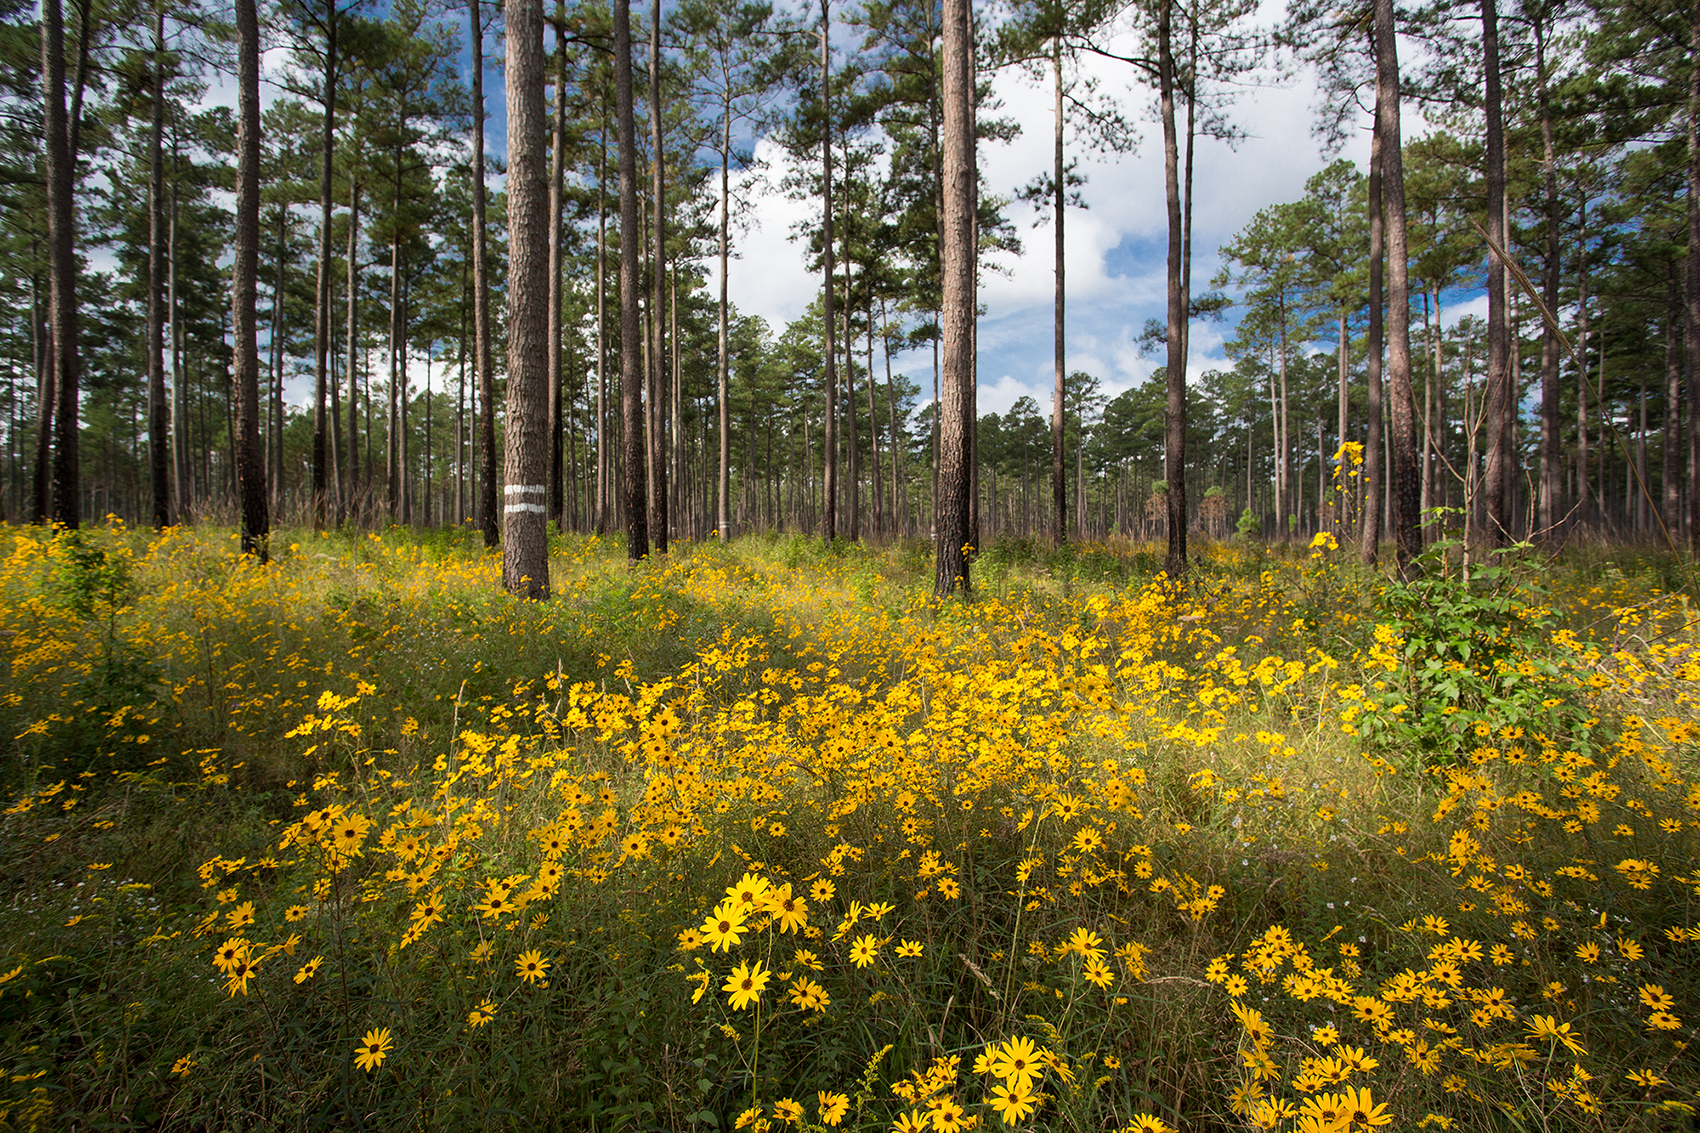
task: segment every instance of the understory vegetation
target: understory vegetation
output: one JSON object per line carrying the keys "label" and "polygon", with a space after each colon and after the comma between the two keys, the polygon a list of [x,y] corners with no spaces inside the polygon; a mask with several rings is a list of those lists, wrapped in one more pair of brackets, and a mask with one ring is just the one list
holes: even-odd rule
{"label": "understory vegetation", "polygon": [[1272,1130],[1689,1130],[1700,1090],[1694,1038],[1700,971],[1700,643],[1689,567],[1673,559],[1591,551],[1549,564],[1524,549],[1483,565],[1438,551],[1420,581],[1401,585],[1350,563],[1325,535],[1285,553],[1240,543],[1206,546],[1184,585],[1157,576],[1157,547],[1002,543],[979,554],[973,601],[934,603],[929,545],[874,547],[774,536],[695,544],[628,570],[620,543],[567,536],[551,546],[552,601],[513,600],[474,533],[274,534],[270,567],[241,558],[228,530],[0,529],[0,726],[9,743],[0,778],[0,1128],[338,1129],[369,1128]]}

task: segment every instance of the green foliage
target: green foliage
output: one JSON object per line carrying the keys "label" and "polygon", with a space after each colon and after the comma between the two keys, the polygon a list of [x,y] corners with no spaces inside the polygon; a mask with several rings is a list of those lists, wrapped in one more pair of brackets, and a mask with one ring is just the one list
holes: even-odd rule
{"label": "green foliage", "polygon": [[[1409,581],[1392,580],[1381,593],[1376,646],[1397,660],[1373,698],[1379,710],[1366,715],[1365,733],[1386,747],[1427,756],[1454,757],[1495,735],[1505,738],[1558,737],[1585,747],[1592,724],[1578,700],[1573,668],[1554,649],[1557,620],[1547,601],[1549,594],[1535,574],[1499,563],[1466,573],[1425,573]],[[1427,556],[1428,567],[1444,566],[1444,546]]]}

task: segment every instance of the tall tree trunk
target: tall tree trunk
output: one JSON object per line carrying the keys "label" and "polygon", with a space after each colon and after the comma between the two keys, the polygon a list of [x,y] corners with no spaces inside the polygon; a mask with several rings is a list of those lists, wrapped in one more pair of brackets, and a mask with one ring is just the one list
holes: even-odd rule
{"label": "tall tree trunk", "polygon": [[493,353],[491,338],[486,232],[486,194],[484,154],[484,119],[482,28],[479,0],[469,0],[469,34],[471,39],[473,111],[474,121],[472,175],[473,220],[472,241],[475,357],[480,418],[478,422],[481,464],[478,487],[480,520],[486,547],[496,547],[500,537],[495,446]]}
{"label": "tall tree trunk", "polygon": [[[272,314],[272,381],[269,393],[269,416],[272,423],[268,440],[268,449],[271,510],[277,513],[282,507],[283,433],[285,417],[283,400],[284,328],[283,315],[285,300],[286,239],[289,210],[281,205],[278,209],[278,230],[276,276],[274,282],[274,306]],[[165,406],[162,375],[159,405]],[[167,407],[164,418],[168,428],[169,412]]]}
{"label": "tall tree trunk", "polygon": [[973,178],[974,114],[973,68],[969,0],[943,0],[943,134],[942,175],[944,207],[941,250],[943,295],[943,386],[940,405],[941,444],[938,497],[935,501],[936,554],[935,593],[939,598],[970,589],[969,562],[965,549],[971,538],[971,486],[973,346],[975,252],[973,246],[975,187]]}
{"label": "tall tree trunk", "polygon": [[730,430],[728,328],[729,312],[729,175],[731,119],[731,86],[729,80],[722,85],[722,124],[720,184],[718,338],[717,373],[718,434],[716,531],[723,543],[731,537],[729,496],[730,486]]}
{"label": "tall tree trunk", "polygon": [[[1490,256],[1488,275],[1488,348],[1485,405],[1488,436],[1487,461],[1483,491],[1487,511],[1486,540],[1489,547],[1504,546],[1510,534],[1511,458],[1510,430],[1515,395],[1510,378],[1506,273],[1502,264],[1494,262]],[[1509,255],[1510,248],[1504,204],[1506,183],[1501,82],[1496,0],[1481,0],[1485,75],[1487,228]]]}
{"label": "tall tree trunk", "polygon": [[564,9],[558,1],[554,23],[555,39],[555,112],[549,172],[548,221],[549,234],[547,315],[549,348],[547,381],[548,495],[549,514],[560,531],[564,514],[562,433],[563,327],[562,323],[564,166],[566,158],[566,65]]}
{"label": "tall tree trunk", "polygon": [[257,286],[260,192],[259,34],[255,0],[234,0],[238,42],[239,119],[238,124],[238,167],[233,276],[233,384],[235,388],[234,466],[242,517],[240,539],[243,554],[256,554],[266,562],[269,527],[266,486],[259,437],[259,359],[257,349]]}
{"label": "tall tree trunk", "polygon": [[1052,509],[1053,539],[1059,546],[1067,540],[1067,510],[1066,467],[1064,455],[1066,358],[1065,322],[1066,307],[1064,226],[1066,202],[1064,147],[1064,90],[1062,74],[1061,41],[1059,36],[1053,40],[1054,99],[1053,141],[1054,217],[1054,314],[1053,342],[1054,364],[1051,433]]}
{"label": "tall tree trunk", "polygon": [[176,186],[176,150],[173,146],[173,179],[167,237],[167,320],[170,332],[171,418],[170,432],[175,502],[178,523],[192,521],[195,503],[193,466],[190,455],[191,440],[188,417],[187,384],[183,370],[181,312],[178,296],[179,245],[178,238],[179,201]]}
{"label": "tall tree trunk", "polygon": [[[1561,359],[1556,327],[1545,322],[1542,340],[1541,419],[1541,467],[1539,524],[1544,540],[1556,539],[1556,526],[1561,508],[1562,460],[1559,426],[1559,383]],[[1543,146],[1544,184],[1546,195],[1547,250],[1543,282],[1543,300],[1549,313],[1558,312],[1561,257],[1560,230],[1561,217],[1546,54],[1548,25],[1544,17],[1534,21],[1537,55],[1538,102]]]}
{"label": "tall tree trunk", "polygon": [[[399,222],[392,235],[389,340],[389,393],[386,420],[386,514],[392,522],[398,517],[400,503],[401,455],[399,450],[401,401],[405,398],[406,368],[406,338],[401,269]],[[398,221],[402,194],[400,155],[399,151],[395,154],[396,176],[393,188],[392,206]]]}
{"label": "tall tree trunk", "polygon": [[325,522],[328,467],[326,404],[331,312],[331,252],[337,67],[338,59],[338,24],[335,0],[326,0],[327,45],[324,76],[320,184],[320,223],[315,301],[315,369],[312,467],[313,522],[316,529],[322,529]]}
{"label": "tall tree trunk", "polygon": [[170,408],[166,398],[164,348],[165,229],[163,159],[164,71],[163,0],[154,13],[152,108],[149,141],[149,239],[147,320],[147,347],[150,478],[154,526],[159,529],[170,525],[172,520],[170,460]]}
{"label": "tall tree trunk", "polygon": [[546,67],[543,40],[542,0],[508,0],[506,46],[508,165],[507,177],[509,229],[507,418],[504,441],[503,582],[507,591],[532,599],[548,598],[550,592],[545,477],[548,472],[548,437],[550,318],[543,308],[551,296],[549,272],[552,255],[545,245],[553,229],[547,214],[550,198],[546,137],[548,128],[543,92]]}
{"label": "tall tree trunk", "polygon": [[1408,243],[1400,125],[1400,85],[1393,0],[1375,0],[1375,30],[1377,45],[1377,111],[1381,127],[1383,167],[1382,184],[1386,227],[1388,360],[1392,522],[1398,571],[1405,577],[1411,577],[1422,545],[1419,521],[1420,481],[1417,457],[1409,318]]}
{"label": "tall tree trunk", "polygon": [[1668,282],[1666,326],[1666,376],[1664,430],[1662,440],[1663,520],[1667,537],[1673,541],[1678,538],[1681,530],[1682,466],[1680,458],[1682,433],[1680,411],[1683,368],[1680,337],[1682,321],[1682,311],[1678,279],[1673,261]]}
{"label": "tall tree trunk", "polygon": [[65,69],[61,0],[43,0],[42,39],[44,114],[44,149],[48,215],[50,346],[54,383],[54,457],[52,465],[52,520],[70,530],[80,526],[80,495],[78,391],[80,368],[74,241],[73,178],[65,97]]}
{"label": "tall tree trunk", "polygon": [[1382,134],[1382,118],[1378,104],[1374,116],[1368,189],[1369,236],[1367,363],[1368,394],[1366,407],[1367,433],[1364,447],[1363,482],[1364,495],[1360,532],[1360,558],[1366,566],[1378,563],[1382,516],[1383,389],[1382,384],[1384,242],[1383,179],[1385,140]]}
{"label": "tall tree trunk", "polygon": [[821,97],[823,197],[823,349],[825,392],[823,507],[822,539],[830,544],[836,536],[837,472],[837,390],[835,328],[833,200],[831,140],[833,107],[830,85],[830,0],[821,0]]}
{"label": "tall tree trunk", "polygon": [[[1585,530],[1590,524],[1594,495],[1590,482],[1591,461],[1590,452],[1588,404],[1589,397],[1587,365],[1589,342],[1589,288],[1590,278],[1588,260],[1587,188],[1579,180],[1579,215],[1577,283],[1578,357],[1581,361],[1577,374],[1577,450],[1576,455],[1577,509],[1580,526]],[[1690,341],[1690,360],[1700,357],[1700,342]],[[1691,223],[1695,223],[1696,234],[1700,236],[1700,224],[1691,215]],[[1700,275],[1690,277],[1700,288]],[[1692,265],[1694,257],[1692,251],[1689,259]],[[1690,242],[1691,249],[1700,246]],[[1690,334],[1694,330],[1690,321]]]}
{"label": "tall tree trunk", "polygon": [[597,383],[596,406],[597,471],[595,535],[606,535],[609,525],[612,494],[612,454],[608,434],[606,362],[607,352],[606,319],[606,250],[607,216],[605,189],[608,175],[607,147],[608,115],[604,88],[600,137],[600,160],[597,186],[598,222],[596,265],[596,375]]}
{"label": "tall tree trunk", "polygon": [[651,533],[657,554],[667,554],[670,525],[666,439],[665,352],[665,282],[667,258],[665,248],[665,162],[663,120],[660,99],[660,54],[661,0],[653,0],[649,68],[649,108],[652,154],[651,168],[652,248],[650,307],[652,338],[648,369],[650,512]]}
{"label": "tall tree trunk", "polygon": [[624,499],[627,528],[628,560],[634,563],[649,556],[644,460],[643,373],[641,365],[642,342],[638,307],[641,283],[639,275],[640,232],[631,59],[630,0],[614,0],[613,16],[620,195],[621,401],[623,424]]}
{"label": "tall tree trunk", "polygon": [[1687,103],[1687,225],[1685,350],[1688,362],[1688,444],[1687,477],[1689,508],[1689,543],[1691,552],[1700,556],[1700,0],[1696,0],[1690,6],[1689,21],[1690,34]]}
{"label": "tall tree trunk", "polygon": [[1165,455],[1167,550],[1164,569],[1170,580],[1178,580],[1187,573],[1187,511],[1185,443],[1187,418],[1186,373],[1186,335],[1189,300],[1182,288],[1182,226],[1176,127],[1174,111],[1175,68],[1172,47],[1173,0],[1161,0],[1158,31],[1160,105],[1164,143],[1167,220],[1167,342]]}
{"label": "tall tree trunk", "polygon": [[873,533],[877,539],[884,531],[879,435],[879,420],[877,411],[873,365],[874,347],[874,328],[872,288],[870,286],[867,301],[867,356],[866,379],[869,415],[869,433],[871,450],[870,483],[870,499],[873,515]]}
{"label": "tall tree trunk", "polygon": [[348,504],[351,516],[358,517],[364,512],[358,442],[358,372],[359,350],[358,302],[359,284],[358,242],[360,193],[358,180],[350,170],[350,216],[347,248],[346,347],[347,426],[346,457]]}

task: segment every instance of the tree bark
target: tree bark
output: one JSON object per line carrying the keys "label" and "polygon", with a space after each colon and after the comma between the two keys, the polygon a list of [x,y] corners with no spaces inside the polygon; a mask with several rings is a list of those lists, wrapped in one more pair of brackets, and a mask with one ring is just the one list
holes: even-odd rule
{"label": "tree bark", "polygon": [[260,157],[259,34],[255,0],[234,0],[238,40],[239,117],[238,126],[238,166],[233,275],[233,382],[236,397],[235,448],[235,474],[241,510],[240,544],[244,554],[257,554],[262,562],[267,562],[269,526],[266,485],[259,436],[259,360],[257,348],[257,279],[260,230]]}
{"label": "tree bark", "polygon": [[478,423],[481,461],[478,510],[486,547],[496,547],[500,537],[495,446],[493,352],[490,321],[486,231],[487,193],[485,181],[482,25],[479,0],[469,0],[469,34],[471,39],[473,110],[474,123],[472,173],[473,223],[472,242],[475,358],[480,416]]}
{"label": "tree bark", "polygon": [[667,421],[665,387],[665,289],[666,271],[665,232],[665,163],[663,122],[660,101],[660,50],[661,0],[653,0],[649,68],[649,111],[651,135],[652,260],[650,274],[650,328],[653,336],[648,369],[649,394],[648,401],[650,450],[649,454],[650,530],[657,554],[667,554],[670,522],[668,484]]}
{"label": "tree bark", "polygon": [[1382,185],[1386,217],[1388,372],[1389,383],[1392,524],[1397,567],[1402,577],[1411,578],[1422,545],[1419,521],[1420,473],[1417,457],[1409,317],[1408,244],[1400,124],[1400,85],[1393,0],[1375,0],[1375,30],[1377,46],[1377,110],[1381,133],[1383,166]]}
{"label": "tree bark", "polygon": [[1053,39],[1054,101],[1053,148],[1054,203],[1054,318],[1053,339],[1054,365],[1051,434],[1052,508],[1053,539],[1058,546],[1067,541],[1067,496],[1065,455],[1064,451],[1066,356],[1065,331],[1065,268],[1064,217],[1066,205],[1064,147],[1064,92],[1062,75],[1061,42],[1060,37]]}
{"label": "tree bark", "polygon": [[1186,335],[1189,302],[1182,285],[1183,264],[1181,204],[1179,182],[1177,133],[1174,110],[1174,62],[1172,48],[1173,0],[1161,0],[1158,34],[1160,103],[1164,141],[1167,220],[1167,337],[1165,455],[1167,550],[1164,569],[1170,580],[1182,579],[1188,570],[1186,518],[1185,451],[1187,408],[1185,377]]}
{"label": "tree bark", "polygon": [[154,526],[161,529],[172,523],[170,459],[170,410],[166,398],[164,348],[165,229],[163,159],[164,67],[163,2],[157,5],[154,16],[152,107],[149,143],[150,174],[149,193],[149,242],[147,320],[147,347],[150,480]]}
{"label": "tree bark", "polygon": [[548,471],[548,441],[550,318],[544,307],[550,297],[550,195],[546,137],[548,128],[543,92],[546,67],[543,40],[542,0],[507,0],[506,87],[508,151],[507,187],[509,232],[507,414],[504,440],[503,579],[506,590],[530,599],[546,599],[550,592],[545,476]]}
{"label": "tree bark", "polygon": [[1382,135],[1382,121],[1378,104],[1375,111],[1367,189],[1368,193],[1369,237],[1367,359],[1366,365],[1368,392],[1366,408],[1367,428],[1362,469],[1364,496],[1359,537],[1361,561],[1372,567],[1378,562],[1382,515],[1383,388],[1382,383],[1383,325],[1384,226],[1382,193],[1385,140]]}
{"label": "tree bark", "polygon": [[336,0],[326,0],[327,45],[324,78],[320,190],[320,223],[315,301],[315,369],[312,472],[313,522],[316,529],[323,529],[325,522],[328,467],[326,406],[331,312],[331,254],[337,65],[338,57]]}
{"label": "tree bark", "polygon": [[59,0],[43,0],[42,38],[44,114],[44,150],[48,214],[50,352],[54,382],[52,492],[52,521],[69,530],[80,526],[78,389],[80,368],[74,241],[73,182],[66,106],[62,7]]}
{"label": "tree bark", "polygon": [[350,216],[347,248],[346,347],[347,351],[346,378],[348,399],[346,456],[348,504],[351,516],[362,516],[366,506],[362,495],[360,480],[361,473],[358,443],[358,373],[359,351],[358,300],[359,282],[358,243],[360,194],[359,182],[350,170]]}
{"label": "tree bark", "polygon": [[973,348],[975,250],[973,246],[975,185],[973,180],[974,100],[969,0],[943,0],[943,143],[942,164],[943,200],[942,281],[943,383],[940,406],[941,453],[935,509],[936,549],[935,594],[940,598],[970,590],[969,562],[965,549],[971,538],[970,487],[971,483]]}
{"label": "tree bark", "polygon": [[1700,0],[1690,7],[1690,45],[1687,117],[1687,224],[1688,248],[1685,267],[1686,303],[1685,351],[1688,363],[1688,419],[1687,478],[1689,506],[1689,545],[1692,553],[1700,556]]}
{"label": "tree bark", "polygon": [[548,496],[549,516],[561,530],[564,512],[564,471],[561,439],[564,335],[562,308],[564,168],[566,157],[566,61],[564,9],[558,2],[555,22],[555,110],[549,172],[548,216],[549,244],[547,270],[548,374],[547,378]]}
{"label": "tree bark", "polygon": [[630,0],[614,0],[613,14],[617,128],[619,136],[621,299],[621,395],[623,426],[624,502],[626,514],[628,560],[634,563],[649,556],[646,491],[644,468],[643,370],[641,364],[642,343],[638,305],[640,292],[639,265],[640,238],[632,68],[631,63]]}
{"label": "tree bark", "polygon": [[612,451],[608,443],[607,384],[605,368],[607,353],[606,318],[606,269],[607,215],[605,191],[608,173],[607,142],[608,121],[605,88],[604,89],[600,138],[600,160],[597,186],[598,222],[596,265],[596,370],[597,384],[596,407],[597,475],[595,535],[606,535],[609,526],[612,494]]}
{"label": "tree bark", "polygon": [[[1541,414],[1541,467],[1539,524],[1544,540],[1555,541],[1562,491],[1562,459],[1559,429],[1559,385],[1561,358],[1556,328],[1544,323],[1542,342]],[[1558,312],[1561,258],[1560,225],[1561,217],[1546,54],[1548,24],[1543,16],[1534,22],[1537,56],[1538,101],[1543,148],[1544,186],[1546,193],[1547,252],[1543,283],[1543,300],[1549,312]]]}
{"label": "tree bark", "polygon": [[834,253],[831,140],[832,136],[832,103],[830,87],[830,0],[821,0],[821,96],[823,200],[823,348],[825,396],[822,539],[830,544],[836,535],[837,472],[837,411],[834,279]]}
{"label": "tree bark", "polygon": [[[1485,403],[1488,443],[1483,491],[1487,513],[1485,538],[1488,547],[1504,547],[1510,533],[1511,450],[1510,431],[1515,393],[1510,380],[1506,270],[1490,257],[1488,272],[1488,347]],[[1481,0],[1485,72],[1487,229],[1509,254],[1504,202],[1506,184],[1502,98],[1496,0]]]}
{"label": "tree bark", "polygon": [[730,427],[728,342],[729,298],[729,171],[731,134],[731,88],[728,76],[723,84],[720,186],[718,338],[717,373],[718,431],[716,531],[721,542],[731,538],[729,497],[730,485]]}

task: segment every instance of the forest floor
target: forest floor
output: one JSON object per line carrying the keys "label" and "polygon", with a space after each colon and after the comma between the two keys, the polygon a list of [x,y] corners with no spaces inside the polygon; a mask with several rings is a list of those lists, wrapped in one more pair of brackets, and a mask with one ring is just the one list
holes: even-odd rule
{"label": "forest floor", "polygon": [[1203,546],[1184,585],[1158,578],[1159,548],[998,544],[977,557],[974,601],[934,603],[927,545],[827,547],[795,536],[684,545],[633,570],[616,540],[557,539],[550,602],[511,600],[474,533],[278,534],[270,567],[241,559],[228,529],[94,530],[71,536],[0,527],[0,727],[11,742],[0,776],[0,1129],[593,1128],[1122,1129],[1689,1129],[1700,1095],[1700,617],[1687,564],[1624,550],[1463,570],[1436,559],[1420,583],[1397,585],[1330,547]]}

